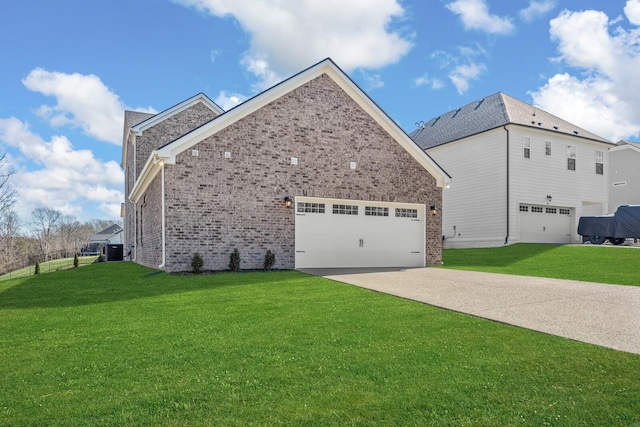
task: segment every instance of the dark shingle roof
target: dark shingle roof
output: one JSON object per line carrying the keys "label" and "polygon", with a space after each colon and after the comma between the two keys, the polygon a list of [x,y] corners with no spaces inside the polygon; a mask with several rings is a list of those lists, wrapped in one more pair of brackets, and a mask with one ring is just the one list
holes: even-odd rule
{"label": "dark shingle roof", "polygon": [[115,234],[123,230],[122,227],[116,224],[113,224],[107,228],[102,230],[95,234],[106,235],[110,235]]}
{"label": "dark shingle roof", "polygon": [[136,111],[125,110],[125,128],[130,128],[156,115],[157,114],[147,113]]}
{"label": "dark shingle roof", "polygon": [[603,138],[531,105],[503,93],[499,92],[432,119],[411,133],[410,137],[424,150],[510,124],[515,124],[538,129],[543,129],[606,143],[612,143]]}

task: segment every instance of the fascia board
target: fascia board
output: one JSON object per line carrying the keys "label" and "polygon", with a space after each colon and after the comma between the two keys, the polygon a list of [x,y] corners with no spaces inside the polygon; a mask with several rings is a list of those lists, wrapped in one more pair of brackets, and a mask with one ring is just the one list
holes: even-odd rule
{"label": "fascia board", "polygon": [[131,202],[137,202],[163,166],[158,163],[159,158],[156,151],[153,151],[149,157],[141,173],[128,197]]}
{"label": "fascia board", "polygon": [[640,146],[637,147],[633,145],[629,144],[625,144],[623,145],[622,145],[610,148],[609,151],[619,151],[623,150],[630,149],[637,152],[640,152]]}
{"label": "fascia board", "polygon": [[165,120],[170,117],[187,109],[200,102],[204,103],[214,112],[219,115],[225,112],[221,108],[202,93],[200,93],[178,104],[163,111],[132,127],[131,130],[132,131],[139,135],[145,130]]}
{"label": "fascia board", "polygon": [[177,155],[189,149],[201,141],[211,136],[244,117],[272,102],[298,87],[325,73],[333,80],[362,108],[378,123],[417,161],[436,179],[438,187],[446,187],[451,181],[451,177],[432,159],[392,120],[328,58],[314,66],[232,109],[199,128],[163,147],[158,150],[158,157],[166,158],[167,163],[174,164]]}
{"label": "fascia board", "polygon": [[177,155],[189,149],[201,141],[211,136],[243,118],[265,106],[289,92],[311,80],[321,74],[318,69],[322,63],[317,66],[297,75],[282,83],[275,86],[230,110],[202,126],[163,147],[158,150],[158,156],[165,158],[168,164],[175,164],[175,159]]}
{"label": "fascia board", "polygon": [[137,136],[137,135],[134,131],[133,133],[131,128],[127,130],[127,132],[126,136],[123,142],[122,157],[121,163],[120,165],[122,169],[125,169],[126,165],[126,159],[128,147],[128,143],[135,140],[135,136]]}

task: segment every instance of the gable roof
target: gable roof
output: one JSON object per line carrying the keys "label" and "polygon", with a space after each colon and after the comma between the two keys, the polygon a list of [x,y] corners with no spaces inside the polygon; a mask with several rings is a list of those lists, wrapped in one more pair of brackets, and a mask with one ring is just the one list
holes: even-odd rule
{"label": "gable roof", "polygon": [[137,200],[160,169],[163,163],[174,164],[177,155],[192,147],[199,142],[222,130],[257,110],[321,75],[326,74],[364,110],[417,161],[435,178],[439,187],[444,187],[451,181],[451,177],[425,152],[364,92],[329,58],[327,58],[240,104],[199,127],[156,150],[152,153],[129,196],[131,200]]}
{"label": "gable roof", "polygon": [[637,143],[629,141],[622,140],[618,142],[617,142],[615,147],[610,148],[609,150],[612,151],[631,150],[640,153],[640,143]]}
{"label": "gable roof", "polygon": [[165,120],[170,117],[183,111],[201,102],[219,116],[225,111],[203,93],[199,93],[157,114],[152,114],[135,111],[125,111],[123,143],[122,160],[121,166],[124,167],[126,163],[127,143],[130,138],[135,135],[141,135],[147,129]]}
{"label": "gable roof", "polygon": [[117,224],[114,224],[102,230],[95,234],[104,235],[110,235],[118,233],[124,230],[123,229],[123,228]]}
{"label": "gable roof", "polygon": [[599,142],[611,144],[611,142],[601,137],[538,108],[503,93],[500,92],[476,101],[432,119],[414,131],[409,135],[424,149],[431,148],[507,125],[512,124],[564,134]]}

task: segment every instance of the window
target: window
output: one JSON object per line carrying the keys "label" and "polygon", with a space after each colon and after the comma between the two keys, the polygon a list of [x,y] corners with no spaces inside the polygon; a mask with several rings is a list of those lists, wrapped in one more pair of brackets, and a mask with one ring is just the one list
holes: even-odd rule
{"label": "window", "polygon": [[531,208],[531,212],[538,213],[542,213],[544,208],[536,206],[532,206]]}
{"label": "window", "polygon": [[530,158],[530,155],[531,141],[529,137],[523,137],[523,152],[524,158]]}
{"label": "window", "polygon": [[545,141],[545,155],[547,156],[551,156],[551,141]]}
{"label": "window", "polygon": [[299,202],[297,206],[297,212],[302,213],[325,213],[325,204],[323,203],[315,203],[303,202]]}
{"label": "window", "polygon": [[570,215],[570,209],[564,208],[559,208],[559,214],[562,215]]}
{"label": "window", "polygon": [[574,146],[568,145],[567,148],[567,169],[575,171],[576,169],[576,147]]}
{"label": "window", "polygon": [[344,205],[334,204],[333,207],[333,214],[354,215],[358,215],[358,206],[352,205]]}
{"label": "window", "polygon": [[381,216],[388,217],[389,215],[389,208],[385,207],[384,207],[365,206],[365,216]]}
{"label": "window", "polygon": [[395,211],[395,217],[412,218],[417,218],[417,209],[396,208]]}
{"label": "window", "polygon": [[556,214],[557,212],[557,208],[550,208],[548,207],[545,209],[546,213],[551,214]]}
{"label": "window", "polygon": [[596,174],[601,175],[603,175],[604,170],[603,165],[603,159],[604,155],[603,151],[596,151],[595,154],[595,166]]}
{"label": "window", "polygon": [[529,207],[525,205],[520,205],[519,207],[519,211],[522,212],[527,212],[529,211]]}

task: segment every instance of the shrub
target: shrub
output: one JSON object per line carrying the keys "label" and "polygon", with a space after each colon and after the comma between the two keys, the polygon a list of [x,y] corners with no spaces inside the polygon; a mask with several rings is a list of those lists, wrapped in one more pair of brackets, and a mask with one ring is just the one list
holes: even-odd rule
{"label": "shrub", "polygon": [[79,266],[79,260],[78,253],[75,253],[74,255],[74,259],[73,264],[74,268],[80,267]]}
{"label": "shrub", "polygon": [[269,248],[266,252],[264,262],[264,269],[268,271],[271,270],[275,262],[275,255]]}
{"label": "shrub", "polygon": [[240,256],[239,252],[237,248],[235,248],[231,254],[230,257],[229,269],[232,271],[239,271],[240,267]]}
{"label": "shrub", "polygon": [[35,276],[36,275],[40,274],[40,265],[38,260],[36,260],[34,272]]}
{"label": "shrub", "polygon": [[192,258],[191,261],[192,272],[196,274],[198,274],[202,273],[203,265],[203,260],[202,256],[198,253],[195,253]]}
{"label": "shrub", "polygon": [[100,253],[96,261],[97,262],[105,262],[106,260],[104,253],[104,249],[103,247],[100,251]]}

